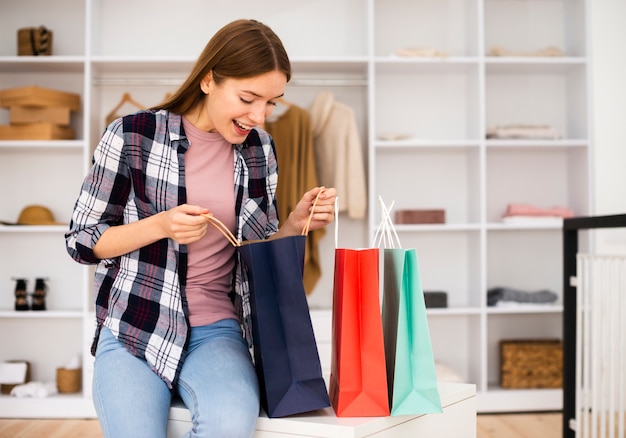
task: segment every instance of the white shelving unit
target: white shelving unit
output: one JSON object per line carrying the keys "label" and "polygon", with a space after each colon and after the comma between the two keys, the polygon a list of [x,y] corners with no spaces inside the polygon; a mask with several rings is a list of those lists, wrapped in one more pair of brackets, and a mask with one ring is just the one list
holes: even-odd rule
{"label": "white shelving unit", "polygon": [[[561,306],[505,309],[486,307],[487,289],[499,285],[531,290],[549,288],[561,294],[561,233],[558,227],[504,225],[499,218],[509,202],[570,206],[579,215],[590,214],[591,150],[588,101],[587,2],[583,0],[317,0],[306,2],[274,1],[262,4],[246,0],[236,8],[224,0],[205,2],[187,0],[175,5],[164,0],[62,0],[52,3],[41,0],[0,1],[0,89],[34,84],[80,93],[83,107],[71,120],[78,139],[71,141],[0,141],[0,219],[13,221],[27,204],[46,204],[60,221],[69,221],[73,204],[108,114],[127,90],[145,106],[155,105],[183,80],[208,38],[224,23],[243,16],[259,19],[272,27],[282,39],[291,57],[295,76],[286,93],[287,100],[306,108],[324,88],[354,109],[362,138],[369,181],[369,206],[377,207],[377,195],[401,208],[445,208],[446,225],[399,225],[403,246],[417,248],[425,290],[447,290],[450,308],[428,310],[435,357],[457,369],[466,381],[477,385],[478,412],[560,409],[560,390],[499,390],[498,341],[508,338],[561,337]],[[0,396],[0,417],[94,417],[90,395],[92,360],[89,350],[93,333],[92,269],[75,264],[64,251],[63,226],[45,227],[0,226],[0,360],[30,360],[34,380],[54,381],[55,369],[76,353],[83,354],[83,393],[38,400]],[[486,141],[486,126],[508,123],[551,123],[564,137],[553,141]],[[49,277],[48,312],[13,312],[14,277],[41,277]],[[54,32],[53,57],[16,57],[16,29],[42,24]],[[333,261],[331,255],[323,261],[323,276],[310,298],[313,318],[321,333],[329,333]],[[367,220],[341,219],[341,246],[366,246],[379,218],[378,209],[370,208]],[[494,44],[523,52],[556,45],[565,52],[563,58],[493,57],[485,55]],[[392,56],[397,49],[426,46],[446,53],[446,57],[416,58]],[[330,231],[320,250],[332,255],[334,240]],[[406,136],[401,140],[380,140],[389,133]],[[8,123],[8,111],[0,109],[0,124]]]}

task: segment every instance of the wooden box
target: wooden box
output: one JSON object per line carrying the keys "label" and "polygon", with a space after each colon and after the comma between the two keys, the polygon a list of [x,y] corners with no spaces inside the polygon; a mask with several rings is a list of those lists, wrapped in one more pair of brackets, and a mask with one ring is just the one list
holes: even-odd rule
{"label": "wooden box", "polygon": [[23,87],[0,90],[0,107],[10,108],[15,106],[40,107],[66,107],[73,111],[77,111],[80,106],[80,96],[77,94],[36,86],[27,86]]}
{"label": "wooden box", "polygon": [[13,106],[10,109],[10,124],[14,125],[16,124],[39,123],[43,122],[66,126],[70,125],[71,115],[71,110],[67,107],[39,107]]}
{"label": "wooden box", "polygon": [[420,209],[414,209],[410,210],[398,210],[395,214],[395,224],[441,224],[445,223],[445,210],[441,209],[430,209],[426,210]]}
{"label": "wooden box", "polygon": [[562,341],[555,339],[520,339],[516,340],[500,340],[501,374],[500,382],[502,388],[562,388]]}
{"label": "wooden box", "polygon": [[70,140],[75,138],[75,131],[71,128],[50,123],[30,123],[32,124],[14,125],[0,125],[0,140]]}
{"label": "wooden box", "polygon": [[52,54],[52,42],[53,32],[42,26],[34,27],[22,28],[17,31],[17,51],[19,56],[48,56]]}

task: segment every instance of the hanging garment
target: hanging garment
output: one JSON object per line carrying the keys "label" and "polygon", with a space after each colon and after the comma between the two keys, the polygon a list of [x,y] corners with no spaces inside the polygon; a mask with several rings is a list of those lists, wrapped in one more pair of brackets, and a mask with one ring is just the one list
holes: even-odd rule
{"label": "hanging garment", "polygon": [[[307,111],[295,105],[287,103],[288,108],[277,120],[266,122],[265,129],[273,138],[275,143],[279,174],[276,195],[280,225],[286,220],[290,212],[293,211],[304,193],[312,188],[320,185],[317,177],[310,117]],[[325,233],[325,228],[308,232],[306,243],[303,279],[307,295],[311,293],[321,276],[321,266],[318,245]]]}
{"label": "hanging garment", "polygon": [[321,184],[328,187],[336,187],[339,200],[339,211],[348,213],[349,218],[361,219],[365,217],[367,205],[365,172],[362,147],[360,141],[353,109],[348,106],[337,101],[332,93],[324,91],[318,94],[310,109],[315,155],[319,179]]}

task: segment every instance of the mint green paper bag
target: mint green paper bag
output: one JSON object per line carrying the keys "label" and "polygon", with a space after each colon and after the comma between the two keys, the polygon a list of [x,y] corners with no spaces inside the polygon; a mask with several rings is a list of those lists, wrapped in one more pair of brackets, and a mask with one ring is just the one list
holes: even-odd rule
{"label": "mint green paper bag", "polygon": [[395,249],[385,248],[384,254],[383,326],[391,416],[416,414],[441,413],[442,409],[438,388],[431,342],[417,258],[416,249]]}
{"label": "mint green paper bag", "polygon": [[443,413],[439,394],[434,359],[416,249],[402,249],[387,208],[381,200],[383,211],[382,220],[374,239],[375,246],[384,246],[383,275],[383,296],[382,315],[388,386],[389,402],[392,416],[437,413]]}

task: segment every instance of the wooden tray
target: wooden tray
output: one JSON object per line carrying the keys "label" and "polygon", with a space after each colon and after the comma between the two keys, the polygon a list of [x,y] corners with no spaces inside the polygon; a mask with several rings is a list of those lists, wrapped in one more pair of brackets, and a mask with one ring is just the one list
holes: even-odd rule
{"label": "wooden tray", "polygon": [[70,124],[71,116],[71,110],[67,107],[39,107],[13,106],[10,109],[10,118],[9,120],[11,125],[31,123],[51,123],[64,126],[68,126]]}
{"label": "wooden tray", "polygon": [[0,90],[0,107],[26,106],[43,107],[66,107],[76,112],[80,106],[80,96],[77,94],[36,86],[26,86],[17,88]]}
{"label": "wooden tray", "polygon": [[51,123],[31,123],[33,124],[13,125],[0,125],[0,140],[66,140],[75,138],[75,133],[72,128],[61,126]]}

